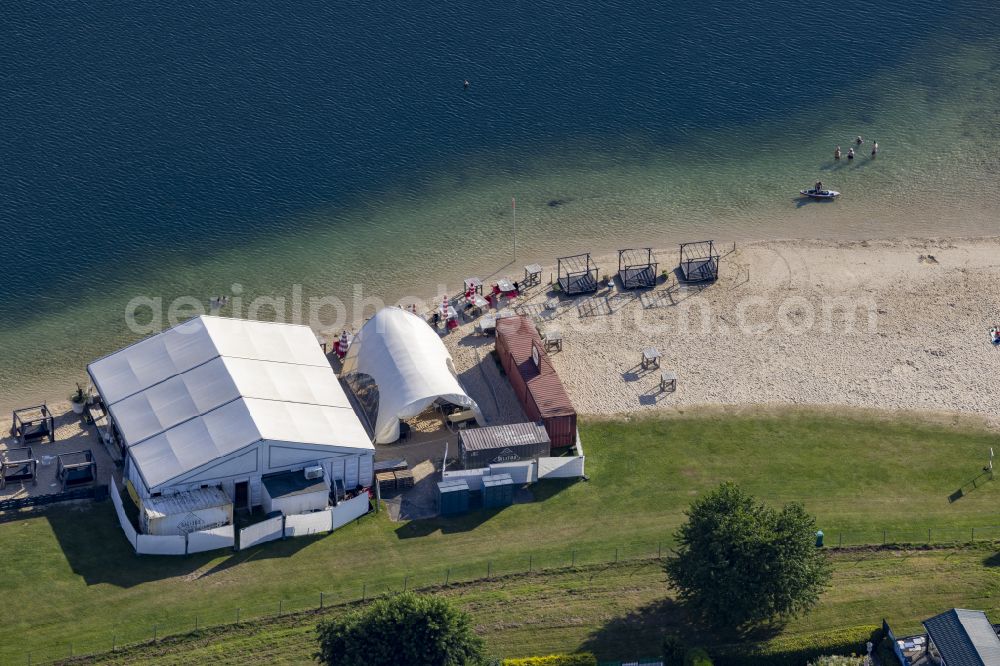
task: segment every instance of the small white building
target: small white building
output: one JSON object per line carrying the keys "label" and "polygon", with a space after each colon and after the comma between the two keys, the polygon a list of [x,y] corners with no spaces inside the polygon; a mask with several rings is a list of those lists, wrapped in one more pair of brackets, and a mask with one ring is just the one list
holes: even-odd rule
{"label": "small white building", "polygon": [[264,504],[262,476],[284,472],[296,472],[319,465],[327,482],[338,480],[348,489],[372,483],[374,447],[309,326],[200,316],[89,364],[88,372],[106,408],[125,456],[124,476],[133,486],[142,504],[147,499],[218,486],[238,509]]}

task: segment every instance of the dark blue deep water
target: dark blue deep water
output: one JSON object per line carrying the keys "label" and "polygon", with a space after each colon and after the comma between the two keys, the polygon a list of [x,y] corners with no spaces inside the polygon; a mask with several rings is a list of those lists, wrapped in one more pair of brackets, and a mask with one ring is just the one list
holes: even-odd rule
{"label": "dark blue deep water", "polygon": [[325,232],[336,232],[337,210],[385,192],[417,197],[436,176],[475,156],[496,174],[515,174],[537,155],[570,140],[600,153],[625,136],[641,135],[648,144],[668,149],[692,133],[781,118],[828,99],[832,112],[846,103],[833,95],[906,58],[912,46],[943,37],[971,42],[997,37],[996,3],[989,0],[801,3],[788,0],[737,3],[672,0],[603,3],[503,2],[163,2],[33,0],[6,4],[0,36],[0,168],[0,226],[4,231],[3,276],[0,286],[0,327],[37,317],[57,317],[81,298],[96,298],[106,285],[137,280],[160,264],[196,255],[201,259],[288,231],[287,225],[309,211],[326,210]]}

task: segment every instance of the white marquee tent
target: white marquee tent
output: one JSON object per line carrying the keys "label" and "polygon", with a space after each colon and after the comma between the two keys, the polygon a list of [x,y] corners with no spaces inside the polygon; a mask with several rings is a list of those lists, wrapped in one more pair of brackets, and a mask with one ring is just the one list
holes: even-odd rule
{"label": "white marquee tent", "polygon": [[341,479],[347,487],[371,484],[374,447],[309,327],[296,325],[202,316],[169,329],[92,363],[87,369],[126,447],[126,475],[142,497],[190,490],[207,485],[220,485],[235,501],[237,484],[246,483],[249,504],[261,503],[260,480],[262,475],[300,469],[317,463],[325,468],[328,479]]}
{"label": "white marquee tent", "polygon": [[440,398],[454,404],[472,409],[479,424],[484,423],[480,409],[459,383],[451,356],[438,335],[423,319],[400,308],[385,308],[376,313],[358,332],[344,359],[342,376],[368,375],[378,387],[377,415],[374,427],[376,443],[389,443],[398,440],[400,419],[411,418],[420,414]]}

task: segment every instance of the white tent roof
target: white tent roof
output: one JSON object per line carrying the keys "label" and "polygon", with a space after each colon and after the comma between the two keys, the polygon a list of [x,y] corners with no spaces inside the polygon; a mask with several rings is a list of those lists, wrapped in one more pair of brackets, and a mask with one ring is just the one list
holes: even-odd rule
{"label": "white tent roof", "polygon": [[478,406],[459,384],[451,357],[440,338],[426,322],[416,315],[399,308],[385,308],[376,313],[358,332],[343,362],[343,375],[361,374],[370,376],[378,387],[379,402],[376,422],[374,426],[376,443],[395,442],[399,436],[399,420],[413,417],[424,411],[438,398],[473,409],[478,422],[484,423]]}
{"label": "white tent roof", "polygon": [[202,316],[156,335],[91,364],[88,370],[120,431],[144,480],[152,488],[264,439],[344,449],[373,450],[373,446],[309,327]]}

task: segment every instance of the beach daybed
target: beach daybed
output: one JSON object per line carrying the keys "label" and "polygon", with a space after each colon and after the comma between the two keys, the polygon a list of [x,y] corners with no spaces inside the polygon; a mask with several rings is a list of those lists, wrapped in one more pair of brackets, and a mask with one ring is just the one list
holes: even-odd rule
{"label": "beach daybed", "polygon": [[713,281],[718,278],[719,264],[721,256],[714,246],[714,240],[701,241],[685,243],[680,245],[680,262],[679,266],[682,279],[688,282],[698,282]]}
{"label": "beach daybed", "polygon": [[572,295],[593,292],[598,289],[598,269],[591,259],[590,252],[577,255],[559,258],[557,262],[557,281],[562,291],[568,295]]}
{"label": "beach daybed", "polygon": [[12,411],[12,420],[11,435],[17,438],[19,444],[38,439],[48,438],[50,442],[55,442],[55,432],[54,419],[46,404],[19,409]]}
{"label": "beach daybed", "polygon": [[655,286],[657,278],[657,263],[656,258],[651,248],[643,248],[639,249],[619,249],[619,263],[618,276],[624,289],[647,288]]}

